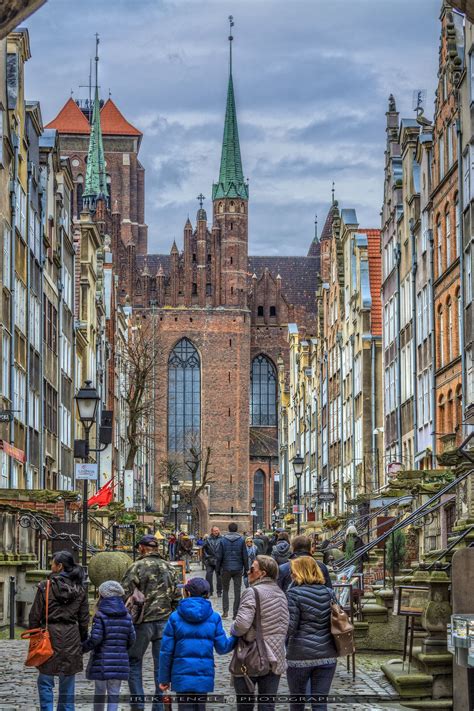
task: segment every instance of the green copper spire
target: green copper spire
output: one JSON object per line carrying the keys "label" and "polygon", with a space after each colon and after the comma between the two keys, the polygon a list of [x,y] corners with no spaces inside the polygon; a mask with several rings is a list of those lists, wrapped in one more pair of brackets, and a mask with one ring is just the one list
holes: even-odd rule
{"label": "green copper spire", "polygon": [[248,186],[244,180],[241,157],[235,101],[232,72],[232,44],[233,38],[232,33],[233,19],[231,15],[229,19],[231,32],[229,36],[230,58],[229,76],[224,130],[219,177],[218,182],[213,185],[213,200],[224,198],[237,198],[248,200]]}
{"label": "green copper spire", "polygon": [[108,195],[106,177],[104,152],[100,118],[100,107],[98,87],[98,52],[99,38],[96,34],[95,79],[95,93],[91,125],[90,136],[83,200],[83,206],[93,212],[98,198],[107,199]]}

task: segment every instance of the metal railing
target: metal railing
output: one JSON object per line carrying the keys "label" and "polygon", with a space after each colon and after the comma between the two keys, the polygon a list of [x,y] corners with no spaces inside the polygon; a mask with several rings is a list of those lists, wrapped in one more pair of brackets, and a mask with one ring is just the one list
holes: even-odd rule
{"label": "metal railing", "polygon": [[437,501],[443,496],[457,486],[468,477],[474,473],[474,469],[469,469],[451,482],[448,483],[426,502],[419,507],[404,519],[379,536],[375,539],[359,549],[352,557],[347,560],[336,561],[333,567],[337,571],[354,564],[367,553],[375,547],[384,541],[396,531],[404,528],[438,509],[447,503],[444,501]]}

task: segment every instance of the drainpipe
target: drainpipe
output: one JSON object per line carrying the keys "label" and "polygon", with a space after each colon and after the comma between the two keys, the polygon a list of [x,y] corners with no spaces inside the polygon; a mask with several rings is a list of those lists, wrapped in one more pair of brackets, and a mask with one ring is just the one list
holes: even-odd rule
{"label": "drainpipe", "polygon": [[429,311],[430,325],[430,343],[432,356],[431,379],[430,397],[431,405],[432,427],[432,468],[436,468],[436,456],[437,442],[436,438],[437,424],[436,399],[436,380],[435,376],[436,368],[436,345],[434,321],[435,316],[434,311],[434,243],[433,230],[429,229],[429,253],[430,275],[429,283],[430,287]]}
{"label": "drainpipe", "polygon": [[354,395],[355,385],[354,360],[354,344],[355,338],[353,333],[350,337],[352,362],[351,377],[351,389],[352,395],[351,399],[352,413],[352,450],[353,454],[352,461],[352,471],[351,494],[351,498],[355,499],[357,494],[356,485],[356,475],[355,452],[355,400]]}
{"label": "drainpipe", "polygon": [[398,458],[401,463],[402,461],[402,431],[401,408],[401,360],[400,356],[401,348],[401,336],[400,332],[401,328],[400,299],[400,290],[401,286],[400,281],[400,273],[401,251],[400,246],[398,243],[395,248],[395,257],[397,269],[397,336],[396,340],[397,346],[397,353],[396,357],[397,367],[397,420],[398,452]]}
{"label": "drainpipe", "polygon": [[318,469],[319,465],[318,450],[318,402],[316,394],[314,394],[313,397],[315,405],[315,415],[314,419],[315,425],[315,460],[316,482],[315,510],[316,512],[315,517],[317,520],[317,511],[319,503],[319,474]]}
{"label": "drainpipe", "polygon": [[[13,411],[16,406],[14,395],[14,376],[15,372],[14,368],[15,354],[15,272],[16,250],[16,213],[18,170],[19,137],[15,134],[12,134],[12,141],[14,149],[13,174],[10,193],[11,211],[12,216],[11,223],[10,276],[10,347],[9,392],[11,408]],[[15,445],[15,431],[14,414],[13,412],[9,425],[9,438],[10,444]],[[9,488],[12,488],[13,478],[13,461],[11,456],[9,456]]]}
{"label": "drainpipe", "polygon": [[[64,408],[62,400],[61,375],[62,352],[64,347],[64,340],[62,331],[63,327],[63,305],[64,271],[64,243],[63,238],[64,230],[62,217],[61,215],[60,225],[61,267],[58,274],[57,286],[58,296],[58,356],[57,379],[57,387],[59,407],[58,408],[58,424],[57,428],[58,434],[58,439],[57,443],[58,451],[58,483],[59,477],[63,475],[62,426],[62,419],[61,414]],[[64,482],[62,488],[65,489]]]}
{"label": "drainpipe", "polygon": [[39,482],[40,488],[46,488],[44,460],[44,452],[45,448],[44,441],[45,434],[44,433],[45,408],[44,401],[44,329],[43,306],[44,282],[44,266],[45,262],[44,247],[44,225],[43,220],[45,219],[46,211],[45,207],[46,203],[46,196],[44,188],[45,181],[41,178],[40,183],[42,188],[41,199],[39,203],[40,245],[40,252],[39,256],[40,268],[40,346],[40,411],[39,434]]}
{"label": "drainpipe", "polygon": [[[418,427],[417,404],[418,400],[417,359],[417,330],[416,307],[416,277],[418,264],[417,263],[417,256],[414,229],[415,222],[412,217],[409,222],[411,242],[412,262],[412,282],[411,286],[412,298],[412,353],[411,357],[413,377],[413,417],[414,439],[414,454],[418,454]],[[419,469],[419,462],[416,462],[414,468]]]}
{"label": "drainpipe", "polygon": [[377,474],[377,469],[376,426],[376,377],[375,373],[376,363],[376,352],[375,337],[372,335],[371,342],[371,418],[372,440],[372,491],[374,492],[378,489]]}
{"label": "drainpipe", "polygon": [[30,280],[30,255],[29,232],[31,216],[31,211],[30,206],[32,186],[32,179],[31,170],[28,168],[27,209],[26,242],[27,243],[26,252],[27,295],[26,314],[26,341],[27,345],[26,352],[25,402],[25,451],[26,457],[24,479],[27,488],[33,488],[33,482],[28,482],[28,467],[31,472],[30,460],[30,433],[29,422],[30,400],[30,340],[31,336],[30,329],[30,305],[31,299]]}
{"label": "drainpipe", "polygon": [[339,330],[336,335],[336,340],[338,345],[340,361],[339,376],[339,385],[340,391],[339,396],[340,406],[339,423],[340,445],[340,455],[339,478],[339,489],[340,503],[339,505],[340,513],[343,513],[344,497],[344,491],[343,487],[344,481],[344,448],[343,425],[343,357],[342,334]]}
{"label": "drainpipe", "polygon": [[[459,326],[459,344],[461,356],[462,392],[467,394],[468,390],[466,367],[465,340],[465,284],[464,259],[463,212],[464,206],[463,202],[462,181],[462,131],[460,118],[456,119],[457,141],[458,183],[459,237],[457,247],[459,257],[460,277],[460,300],[461,316],[458,320]],[[460,115],[461,109],[461,95],[458,89],[456,95],[458,103],[458,116]],[[466,425],[461,423],[463,438],[467,435],[468,429]]]}

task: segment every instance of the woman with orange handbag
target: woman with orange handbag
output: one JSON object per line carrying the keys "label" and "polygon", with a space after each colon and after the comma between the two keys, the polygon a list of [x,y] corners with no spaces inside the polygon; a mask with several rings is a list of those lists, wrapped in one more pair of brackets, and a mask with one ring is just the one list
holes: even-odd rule
{"label": "woman with orange handbag", "polygon": [[82,641],[86,640],[88,635],[89,610],[86,591],[83,585],[83,569],[76,564],[72,555],[67,550],[54,554],[49,581],[40,582],[29,616],[29,628],[46,628],[46,594],[48,586],[48,616],[47,625],[53,651],[53,655],[39,666],[38,687],[41,711],[53,711],[55,677],[58,677],[59,693],[57,708],[63,711],[74,711],[75,674],[83,669],[82,652]]}

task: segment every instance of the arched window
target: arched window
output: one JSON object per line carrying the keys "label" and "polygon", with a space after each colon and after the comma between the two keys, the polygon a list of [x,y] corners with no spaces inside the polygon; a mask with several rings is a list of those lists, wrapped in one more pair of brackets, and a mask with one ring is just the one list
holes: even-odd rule
{"label": "arched window", "polygon": [[439,215],[436,222],[436,233],[437,255],[437,259],[438,277],[442,274],[443,269],[442,264],[442,237],[441,222],[441,218]]}
{"label": "arched window", "polygon": [[460,288],[458,288],[455,293],[456,305],[457,327],[457,336],[455,353],[459,355],[461,348],[462,319],[463,315],[462,312],[461,295]]}
{"label": "arched window", "polygon": [[256,502],[256,510],[257,514],[256,519],[256,527],[264,527],[264,508],[265,486],[265,477],[263,471],[260,469],[255,472],[254,477],[254,498]]}
{"label": "arched window", "polygon": [[259,355],[252,361],[251,380],[250,407],[250,420],[252,426],[276,426],[277,422],[277,386],[276,369],[269,359],[263,355]]}
{"label": "arched window", "polygon": [[445,434],[447,432],[446,428],[445,415],[445,404],[444,395],[440,395],[438,402],[438,409],[439,431],[441,434]]}
{"label": "arched window", "polygon": [[459,384],[456,389],[455,412],[455,431],[462,431],[462,419],[463,415],[462,398],[462,388]]}
{"label": "arched window", "polygon": [[201,387],[200,358],[195,346],[186,338],[182,338],[171,351],[168,362],[168,452],[184,453],[194,442],[200,443],[200,426],[201,414],[200,409]]}
{"label": "arched window", "polygon": [[257,314],[259,317],[263,317],[264,315],[264,307],[260,305],[257,310]]}
{"label": "arched window", "polygon": [[83,176],[78,174],[76,181],[76,206],[77,212],[76,214],[78,219],[82,211],[83,205],[82,201],[83,189]]}
{"label": "arched window", "polygon": [[453,341],[454,335],[453,312],[452,303],[451,298],[448,298],[446,306],[447,314],[447,352],[447,359],[449,363],[453,357]]}
{"label": "arched window", "polygon": [[456,258],[459,254],[460,234],[461,215],[460,212],[460,206],[459,197],[456,192],[455,201],[455,246],[454,253]]}
{"label": "arched window", "polygon": [[439,366],[444,366],[445,358],[445,354],[444,341],[445,337],[444,326],[444,316],[442,307],[440,306],[438,309],[439,336]]}
{"label": "arched window", "polygon": [[445,219],[446,243],[446,266],[448,267],[451,262],[451,219],[449,209],[449,204],[446,208]]}
{"label": "arched window", "polygon": [[453,395],[452,390],[449,390],[447,397],[447,401],[446,424],[446,433],[450,433],[454,432],[454,406]]}
{"label": "arched window", "polygon": [[111,204],[111,176],[107,174],[106,177],[107,188],[109,200],[109,204]]}

